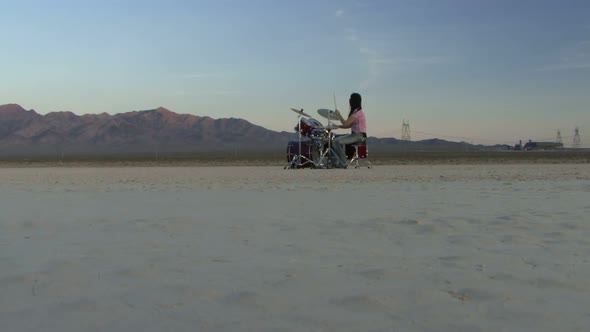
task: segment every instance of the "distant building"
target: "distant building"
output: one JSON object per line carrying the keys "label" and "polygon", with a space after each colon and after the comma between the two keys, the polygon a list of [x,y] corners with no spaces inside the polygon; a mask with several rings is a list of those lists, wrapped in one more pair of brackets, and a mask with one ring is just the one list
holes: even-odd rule
{"label": "distant building", "polygon": [[563,147],[563,143],[557,142],[534,142],[530,140],[524,145],[523,150],[549,150],[562,149]]}

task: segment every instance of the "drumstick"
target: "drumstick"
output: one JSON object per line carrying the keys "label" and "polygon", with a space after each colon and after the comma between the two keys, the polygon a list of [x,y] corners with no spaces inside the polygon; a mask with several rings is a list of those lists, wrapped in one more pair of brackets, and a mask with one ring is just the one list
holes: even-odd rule
{"label": "drumstick", "polygon": [[334,97],[335,111],[337,110],[336,102],[335,91],[333,95]]}

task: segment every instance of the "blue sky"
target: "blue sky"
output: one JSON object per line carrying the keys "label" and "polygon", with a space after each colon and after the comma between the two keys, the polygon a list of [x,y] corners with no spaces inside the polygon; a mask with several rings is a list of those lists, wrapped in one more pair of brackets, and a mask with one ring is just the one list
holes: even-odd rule
{"label": "blue sky", "polygon": [[590,1],[497,0],[365,1],[361,0],[289,1],[278,0],[158,1],[83,1],[0,1],[0,73],[0,104],[15,103],[43,114],[55,111],[70,111],[77,114],[106,112],[111,114],[163,106],[179,113],[188,113],[216,118],[237,117],[274,130],[292,131],[297,119],[290,107],[303,108],[320,121],[325,122],[315,111],[320,108],[334,108],[333,93],[339,109],[345,110],[350,92],[361,92],[370,135],[400,138],[403,119],[410,120],[412,138],[416,140],[434,137],[487,144],[510,143],[530,139],[554,140],[559,129],[566,144],[571,143],[575,126],[579,126],[583,145],[590,146]]}

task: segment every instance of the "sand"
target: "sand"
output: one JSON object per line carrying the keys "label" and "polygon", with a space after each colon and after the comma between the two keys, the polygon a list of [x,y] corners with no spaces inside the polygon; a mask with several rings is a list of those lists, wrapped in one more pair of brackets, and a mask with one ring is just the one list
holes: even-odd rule
{"label": "sand", "polygon": [[0,168],[0,331],[34,331],[482,331],[587,331],[590,319],[590,164],[421,165],[379,166],[372,169],[325,170],[284,170],[280,167]]}

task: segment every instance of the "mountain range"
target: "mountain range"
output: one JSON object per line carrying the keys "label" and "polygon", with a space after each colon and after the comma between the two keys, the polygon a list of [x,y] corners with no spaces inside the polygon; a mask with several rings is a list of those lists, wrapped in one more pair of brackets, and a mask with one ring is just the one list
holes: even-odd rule
{"label": "mountain range", "polygon": [[244,120],[234,118],[214,119],[210,117],[176,113],[162,107],[150,110],[129,112],[112,115],[106,113],[79,115],[69,112],[54,112],[42,115],[32,110],[26,110],[17,104],[0,105],[0,154],[54,153],[55,149],[64,149],[74,153],[107,153],[150,152],[161,150],[181,152],[208,149],[221,149],[237,144],[249,145],[255,147],[285,146],[287,141],[295,137],[294,133],[272,131]]}
{"label": "mountain range", "polygon": [[[32,110],[26,110],[17,104],[0,105],[0,155],[25,155],[54,154],[60,151],[66,151],[70,154],[84,154],[139,153],[163,151],[172,152],[187,152],[235,149],[254,150],[285,149],[287,142],[297,138],[296,132],[276,132],[251,123],[243,119],[232,118],[214,119],[210,117],[176,113],[162,107],[150,110],[128,112],[111,115],[106,113],[96,114],[77,115],[71,112],[54,112],[42,115]],[[393,138],[380,138],[370,137],[367,143],[378,146],[409,144],[415,146],[440,146],[461,148],[470,144],[435,139],[417,142],[403,142]]]}

